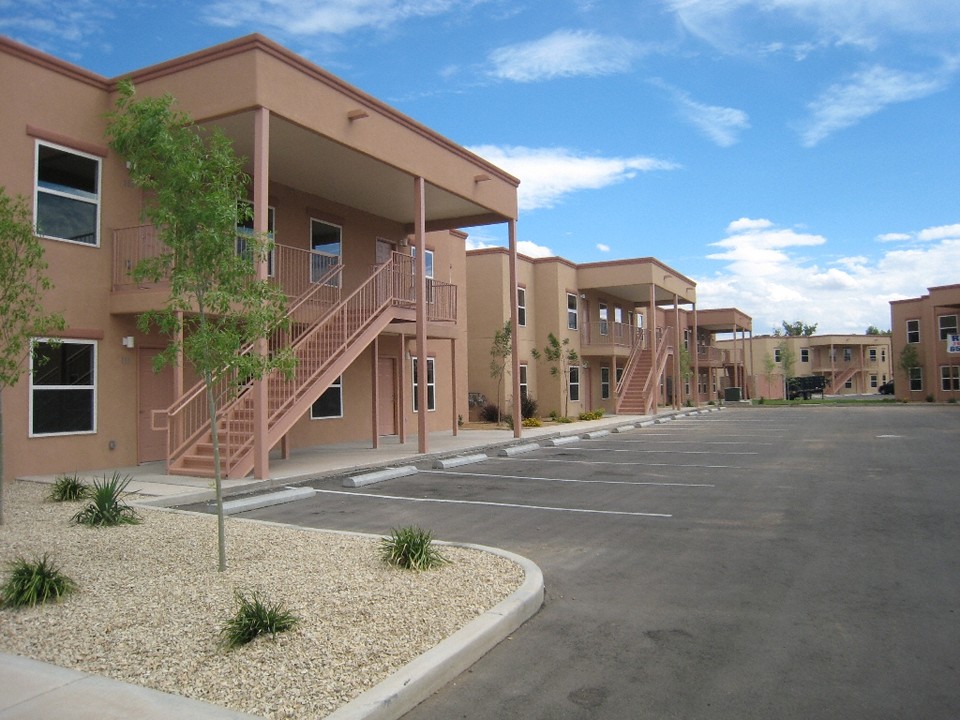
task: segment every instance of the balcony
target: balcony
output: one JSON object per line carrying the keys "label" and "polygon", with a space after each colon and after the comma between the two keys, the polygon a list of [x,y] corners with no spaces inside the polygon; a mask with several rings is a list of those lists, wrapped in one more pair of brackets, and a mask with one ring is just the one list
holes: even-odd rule
{"label": "balcony", "polygon": [[697,349],[697,360],[699,365],[703,367],[716,367],[718,368],[730,363],[730,353],[718,347],[701,345]]}
{"label": "balcony", "polygon": [[644,342],[644,333],[642,329],[627,324],[607,321],[594,321],[581,324],[581,350],[582,354],[601,355],[628,356],[635,345]]}

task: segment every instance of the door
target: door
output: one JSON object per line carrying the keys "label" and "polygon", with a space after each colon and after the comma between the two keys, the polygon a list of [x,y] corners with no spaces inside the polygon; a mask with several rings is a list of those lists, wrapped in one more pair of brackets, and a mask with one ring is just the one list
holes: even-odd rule
{"label": "door", "polygon": [[378,360],[379,388],[378,410],[380,430],[380,435],[397,435],[397,413],[396,358],[382,357]]}
{"label": "door", "polygon": [[153,359],[160,353],[160,349],[142,348],[138,350],[138,464],[166,459],[167,430],[153,431],[151,421],[152,411],[166,409],[173,403],[173,366],[167,365],[159,374],[153,371]]}

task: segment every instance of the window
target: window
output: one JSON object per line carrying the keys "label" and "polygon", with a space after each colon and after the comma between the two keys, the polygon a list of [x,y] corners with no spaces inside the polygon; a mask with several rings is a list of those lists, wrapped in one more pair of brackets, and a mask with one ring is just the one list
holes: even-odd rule
{"label": "window", "polygon": [[870,375],[870,387],[873,388],[877,388],[878,386],[878,379],[877,375]]}
{"label": "window", "polygon": [[843,353],[843,360],[846,362],[850,362],[852,359],[852,348],[844,348]]}
{"label": "window", "polygon": [[520,394],[521,398],[528,398],[528,368],[527,364],[520,364],[519,369],[519,376]]}
{"label": "window", "polygon": [[319,220],[311,218],[310,224],[311,240],[310,246],[312,251],[311,262],[311,282],[318,282],[325,273],[332,267],[340,263],[342,242],[342,227]]}
{"label": "window", "polygon": [[[427,358],[426,388],[427,396],[427,410],[432,411],[436,410],[435,380],[435,363],[434,358]],[[419,408],[418,386],[419,378],[418,358],[413,358],[413,408],[414,412],[418,412]]]}
{"label": "window", "polygon": [[35,219],[39,234],[44,237],[94,246],[99,246],[100,183],[101,162],[98,158],[46,143],[37,142]]}
{"label": "window", "polygon": [[[247,251],[246,247],[247,243],[246,238],[253,235],[254,231],[254,223],[252,215],[237,226],[236,250],[237,255],[244,255]],[[268,207],[267,233],[270,239],[273,240],[275,231],[275,207]],[[267,257],[267,271],[268,277],[274,277],[274,248],[271,248]]]}
{"label": "window", "polygon": [[800,348],[800,362],[805,363],[809,362],[809,348]]}
{"label": "window", "polygon": [[911,391],[923,391],[922,371],[922,367],[914,367],[909,370],[909,382]]}
{"label": "window", "polygon": [[600,370],[601,399],[610,399],[610,367],[601,367]]}
{"label": "window", "polygon": [[[434,251],[427,249],[425,252],[425,259],[426,299],[427,303],[433,303],[433,286],[432,281],[434,277]],[[416,259],[417,247],[411,246],[411,257]]]}
{"label": "window", "polygon": [[615,377],[616,377],[616,381],[619,385],[623,377],[624,368],[621,366],[616,368]]}
{"label": "window", "polygon": [[870,348],[869,351],[869,361],[872,362],[876,362],[877,360],[877,352],[876,348]]}
{"label": "window", "polygon": [[576,294],[567,293],[567,307],[568,329],[575,330],[578,328],[578,300]]}
{"label": "window", "polygon": [[954,365],[952,366],[941,366],[940,370],[941,374],[941,389],[948,392],[953,391],[960,391],[960,366]]}
{"label": "window", "polygon": [[615,306],[614,311],[614,322],[617,324],[623,324],[623,309],[619,306]]}
{"label": "window", "polygon": [[599,306],[599,318],[600,320],[599,331],[601,335],[608,335],[608,307],[606,303],[600,301]]}
{"label": "window", "polygon": [[518,319],[518,326],[526,326],[526,313],[525,292],[525,288],[519,287],[518,286],[517,291]]}
{"label": "window", "polygon": [[906,322],[907,338],[907,342],[913,344],[920,342],[920,320],[909,320]]}
{"label": "window", "polygon": [[881,348],[881,362],[886,362],[886,353],[885,348]]}
{"label": "window", "polygon": [[45,339],[35,340],[30,369],[30,411],[31,415],[30,436],[92,433],[96,431],[95,413],[96,403],[96,343],[92,341],[70,340],[55,343]]}
{"label": "window", "polygon": [[781,361],[781,349],[779,348],[775,348],[774,351],[774,359],[775,363],[780,363]]}
{"label": "window", "polygon": [[853,380],[852,378],[845,381],[844,387],[847,389],[852,389],[853,387]]}
{"label": "window", "polygon": [[343,417],[342,390],[342,376],[339,376],[311,406],[311,419],[316,419],[339,418]]}
{"label": "window", "polygon": [[571,366],[569,369],[569,397],[570,401],[579,401],[580,397],[580,368],[577,366]]}
{"label": "window", "polygon": [[940,339],[944,341],[948,340],[950,335],[958,334],[958,330],[957,315],[946,315],[938,317],[939,330],[940,334]]}

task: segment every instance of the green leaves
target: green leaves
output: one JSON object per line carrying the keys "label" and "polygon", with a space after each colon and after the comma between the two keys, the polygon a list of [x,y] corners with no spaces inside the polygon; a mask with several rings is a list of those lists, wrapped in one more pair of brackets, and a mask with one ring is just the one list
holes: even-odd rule
{"label": "green leaves", "polygon": [[227,620],[220,632],[222,644],[229,649],[249,643],[258,636],[266,634],[276,635],[276,633],[292,629],[299,623],[299,619],[279,603],[272,603],[264,599],[257,591],[249,599],[240,591],[234,593],[237,609],[232,617]]}
{"label": "green leaves", "polygon": [[409,526],[398,529],[393,529],[390,536],[381,539],[381,558],[387,563],[404,569],[425,570],[445,564],[449,562],[434,546],[431,533],[418,527]]}
{"label": "green leaves", "polygon": [[18,608],[30,607],[50,601],[58,600],[77,589],[74,581],[62,573],[47,554],[33,561],[18,557],[8,564],[10,575],[0,594],[1,605]]}
{"label": "green leaves", "polygon": [[75,524],[82,524],[90,526],[114,526],[124,524],[138,524],[142,521],[140,515],[131,507],[120,499],[131,480],[131,476],[121,476],[119,472],[114,472],[110,478],[104,476],[103,480],[95,480],[88,493],[90,503],[70,519]]}
{"label": "green leaves", "polygon": [[89,486],[82,482],[76,474],[72,475],[61,474],[56,478],[49,495],[49,499],[55,502],[59,502],[76,501],[88,497],[90,492]]}

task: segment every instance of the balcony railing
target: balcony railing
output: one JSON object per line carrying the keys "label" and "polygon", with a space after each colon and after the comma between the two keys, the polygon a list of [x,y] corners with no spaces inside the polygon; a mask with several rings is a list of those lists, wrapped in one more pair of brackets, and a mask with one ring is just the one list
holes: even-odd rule
{"label": "balcony railing", "polygon": [[583,323],[581,329],[581,347],[602,346],[615,346],[629,349],[643,340],[643,329],[627,324],[600,320]]}
{"label": "balcony railing", "polygon": [[723,349],[712,346],[704,346],[702,345],[697,348],[698,360],[701,363],[715,365],[722,365],[727,360],[728,354]]}

